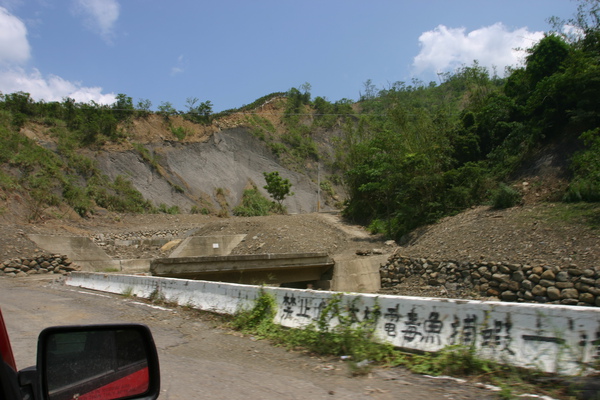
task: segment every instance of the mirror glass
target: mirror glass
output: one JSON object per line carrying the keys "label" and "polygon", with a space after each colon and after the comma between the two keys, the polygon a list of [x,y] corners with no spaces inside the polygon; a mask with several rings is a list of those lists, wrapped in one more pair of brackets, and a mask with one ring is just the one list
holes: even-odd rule
{"label": "mirror glass", "polygon": [[145,393],[149,387],[148,357],[146,353],[144,339],[137,329],[105,329],[97,328],[92,330],[78,330],[70,332],[54,332],[46,337],[44,346],[43,369],[46,390],[51,400],[75,399],[83,400],[98,399],[118,399]]}

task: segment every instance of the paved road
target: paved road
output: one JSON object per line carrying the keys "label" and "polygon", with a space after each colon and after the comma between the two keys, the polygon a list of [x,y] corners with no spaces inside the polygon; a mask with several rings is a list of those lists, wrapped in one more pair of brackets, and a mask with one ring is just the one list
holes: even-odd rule
{"label": "paved road", "polygon": [[320,358],[275,347],[264,341],[219,328],[209,317],[198,317],[198,313],[183,309],[158,308],[131,298],[77,289],[49,281],[29,278],[0,278],[0,303],[12,342],[18,368],[23,368],[35,364],[37,335],[45,326],[96,323],[134,322],[147,324],[152,330],[158,349],[161,366],[161,399],[225,399],[229,400],[276,399],[413,399],[426,400],[449,399],[494,399],[493,393],[467,384],[460,384],[446,380],[436,380],[411,374],[399,368],[377,370],[370,376],[350,377],[345,363],[335,358]]}

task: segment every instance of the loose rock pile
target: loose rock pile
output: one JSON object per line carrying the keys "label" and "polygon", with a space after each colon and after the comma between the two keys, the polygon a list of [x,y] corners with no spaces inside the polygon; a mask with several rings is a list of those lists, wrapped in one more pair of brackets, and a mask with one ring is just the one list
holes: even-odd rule
{"label": "loose rock pile", "polygon": [[153,230],[117,233],[100,233],[93,236],[91,238],[96,244],[113,243],[116,241],[139,241],[151,239],[171,239],[189,235],[193,230],[186,228],[178,229],[173,229]]}
{"label": "loose rock pile", "polygon": [[496,297],[503,301],[545,303],[569,305],[596,306],[600,307],[600,270],[589,268],[581,268],[573,264],[567,267],[561,267],[545,265],[536,266],[498,262],[468,262],[442,261],[420,258],[410,258],[395,253],[380,270],[382,288],[392,288],[398,286],[409,277],[418,276],[430,286],[443,286],[450,290],[465,289],[477,292],[484,296]]}
{"label": "loose rock pile", "polygon": [[79,271],[81,267],[73,263],[64,255],[40,255],[33,258],[17,258],[8,260],[0,263],[0,276],[19,277],[23,277],[36,274],[57,274],[66,275],[73,271]]}
{"label": "loose rock pile", "polygon": [[162,246],[172,240],[187,237],[193,233],[196,229],[185,228],[175,229],[152,230],[129,232],[113,233],[97,234],[91,237],[95,244],[105,251],[112,259],[147,259],[165,257],[169,255],[161,251]]}

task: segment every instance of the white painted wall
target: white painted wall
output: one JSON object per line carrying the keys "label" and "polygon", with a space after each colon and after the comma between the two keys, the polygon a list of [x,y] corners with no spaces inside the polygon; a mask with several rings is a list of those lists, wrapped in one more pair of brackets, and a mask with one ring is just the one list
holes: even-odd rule
{"label": "white painted wall", "polygon": [[[379,311],[376,330],[378,338],[399,347],[416,350],[437,351],[449,345],[474,345],[481,356],[517,366],[538,368],[544,371],[571,375],[589,371],[592,365],[600,364],[600,308],[517,303],[486,302],[467,300],[457,300],[350,293],[341,295],[347,314],[360,322]],[[169,301],[219,313],[233,313],[241,308],[250,308],[261,290],[260,286],[127,275],[117,275],[79,272],[71,274],[66,281],[68,285],[115,293],[130,293],[140,297],[148,297],[157,290]],[[331,292],[280,288],[263,288],[275,297],[278,305],[276,322],[288,327],[302,327],[314,322],[335,293]],[[334,318],[330,324],[338,323]]]}

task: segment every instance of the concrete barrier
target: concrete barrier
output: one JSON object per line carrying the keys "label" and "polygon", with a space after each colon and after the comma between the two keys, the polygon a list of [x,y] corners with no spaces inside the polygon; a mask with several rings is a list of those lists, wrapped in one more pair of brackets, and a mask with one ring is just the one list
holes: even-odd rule
{"label": "concrete barrier", "polygon": [[[567,375],[591,372],[600,362],[600,308],[518,303],[485,302],[470,300],[459,300],[349,293],[343,294],[332,292],[279,288],[155,277],[90,273],[71,273],[65,283],[69,285],[115,293],[127,293],[146,298],[158,293],[168,301],[218,313],[233,313],[240,309],[249,308],[262,290],[273,295],[277,303],[276,322],[287,327],[302,327],[315,322],[334,296],[341,296],[342,308],[349,317],[357,321],[376,317],[376,334],[378,339],[402,348],[426,351],[438,351],[449,345],[461,345],[474,346],[480,356],[512,365]],[[335,326],[338,319],[334,318],[329,322]]]}

